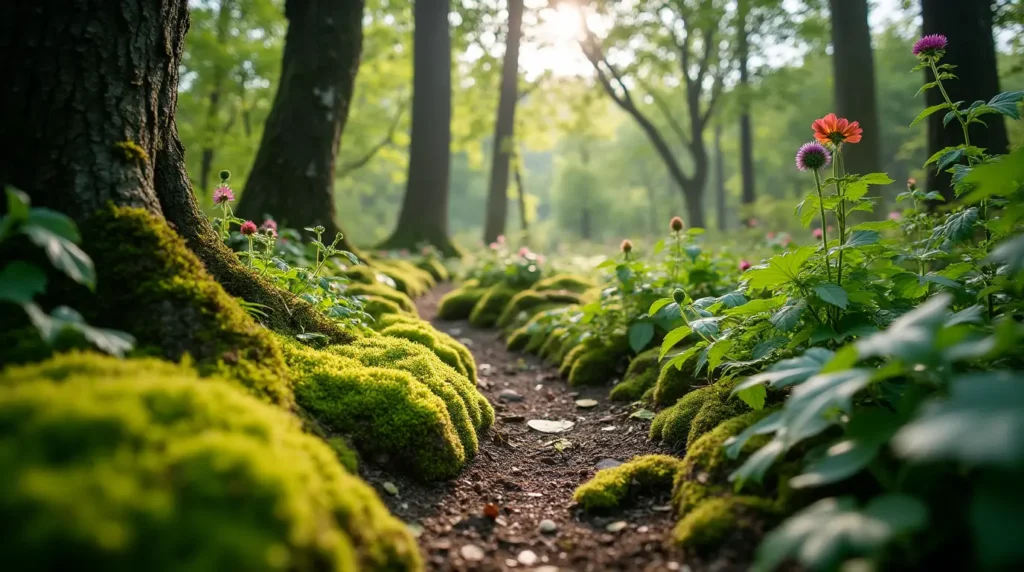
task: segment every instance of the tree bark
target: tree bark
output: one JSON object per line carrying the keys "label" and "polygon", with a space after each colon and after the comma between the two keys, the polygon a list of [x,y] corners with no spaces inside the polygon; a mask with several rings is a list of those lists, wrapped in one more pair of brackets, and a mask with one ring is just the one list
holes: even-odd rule
{"label": "tree bark", "polygon": [[[749,56],[749,38],[747,28],[747,21],[750,11],[750,0],[741,0],[738,4],[738,52],[740,83],[741,111],[739,120],[740,128],[741,167],[742,183],[741,204],[750,205],[755,202],[755,178],[753,155],[753,144],[751,126],[749,78],[748,64]],[[716,138],[720,135],[716,127]]]}
{"label": "tree bark", "polygon": [[869,25],[867,0],[830,0],[833,43],[834,92],[837,115],[859,123],[863,131],[863,138],[858,144],[843,145],[843,158],[847,173],[865,174],[881,171],[881,136],[879,124],[873,55]]}
{"label": "tree bark", "polygon": [[722,129],[720,124],[716,124],[714,132],[715,170],[716,206],[718,231],[727,231],[726,202],[726,196],[724,180],[724,160],[721,145],[721,133]]}
{"label": "tree bark", "polygon": [[[953,71],[959,79],[943,83],[952,101],[963,101],[965,107],[977,100],[987,100],[1000,92],[1000,86],[992,28],[992,13],[990,3],[981,1],[967,2],[960,0],[922,0],[923,34],[945,34],[949,42],[942,62],[958,66]],[[985,125],[971,125],[968,131],[972,145],[987,149],[989,153],[1006,153],[1009,145],[1005,121],[1001,115],[992,114],[984,117]],[[946,147],[963,143],[963,130],[951,123],[947,128],[942,125],[943,113],[937,113],[928,118],[928,151],[930,155]],[[950,173],[937,173],[930,167],[926,189],[941,192],[949,202],[954,198]],[[926,92],[926,104],[930,106],[942,103],[942,96],[936,88]],[[926,82],[935,80],[930,71],[926,70]]]}
{"label": "tree bark", "polygon": [[[334,193],[335,164],[341,137],[348,115],[361,55],[363,0],[286,0],[285,13],[289,23],[285,42],[280,83],[264,129],[261,143],[237,210],[238,216],[258,221],[269,215],[286,227],[297,228],[324,226],[328,241],[342,231],[336,220]],[[352,251],[351,237],[346,237],[341,246]]]}
{"label": "tree bark", "polygon": [[322,332],[339,341],[350,337],[301,300],[285,300],[280,291],[251,273],[222,242],[198,207],[184,165],[184,153],[174,121],[178,89],[178,74],[189,20],[187,0],[152,0],[140,3],[127,0],[46,0],[32,3],[14,2],[0,4],[0,72],[9,84],[0,94],[0,132],[20,134],[18,145],[0,155],[0,185],[12,184],[29,194],[34,205],[54,208],[82,223],[109,204],[142,208],[160,215],[184,238],[208,271],[230,295],[267,305],[272,328],[287,332]]}
{"label": "tree bark", "polygon": [[414,4],[414,66],[411,140],[406,191],[396,228],[390,237],[381,244],[381,248],[416,248],[422,244],[432,245],[445,256],[458,256],[459,252],[449,238],[449,192],[451,123],[451,44],[448,17],[450,0],[417,0]]}
{"label": "tree bark", "polygon": [[522,235],[522,240],[524,245],[529,246],[530,242],[529,237],[529,229],[526,200],[526,192],[523,174],[522,173],[522,166],[523,157],[521,153],[517,153],[515,157],[514,168],[514,175],[516,184],[518,200],[518,205],[520,217],[520,228]]}
{"label": "tree bark", "polygon": [[524,6],[522,0],[507,0],[509,16],[500,92],[494,136],[491,174],[487,201],[484,234],[484,242],[489,243],[495,240],[497,236],[505,234],[508,204],[507,191],[509,180],[510,157],[513,152],[515,117],[518,87],[518,63]]}

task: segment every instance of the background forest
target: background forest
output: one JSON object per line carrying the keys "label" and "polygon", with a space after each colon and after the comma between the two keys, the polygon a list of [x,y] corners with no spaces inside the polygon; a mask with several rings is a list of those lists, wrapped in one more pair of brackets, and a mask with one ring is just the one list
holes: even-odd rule
{"label": "background forest", "polygon": [[[568,241],[613,242],[621,237],[660,234],[666,213],[693,219],[664,163],[638,123],[605,95],[577,40],[582,32],[576,8],[526,0],[525,4],[507,224],[506,233],[515,237],[527,223],[531,247],[543,252]],[[834,108],[833,30],[826,1],[754,1],[745,81],[735,60],[724,63],[721,99],[703,134],[712,169],[704,184],[704,210],[708,228],[724,232],[747,224],[753,215],[765,231],[801,233],[790,204],[808,191],[808,181],[790,167],[788,154],[771,151],[798,147],[811,120]],[[191,180],[208,206],[218,169],[231,169],[233,187],[243,190],[278,83],[287,20],[281,0],[194,0],[183,68],[177,115]],[[344,130],[335,172],[336,209],[353,242],[366,248],[385,240],[395,226],[407,182],[414,23],[409,0],[368,0],[365,11],[363,52],[348,122]],[[481,244],[508,20],[505,1],[459,0],[451,4],[453,94],[450,187],[450,229],[457,242],[469,248]],[[919,34],[921,19],[919,3],[879,0],[868,3],[879,138],[865,142],[879,162],[868,170],[888,172],[893,179],[926,178],[922,165],[929,154],[926,131],[907,127],[925,105],[924,97],[906,98],[921,82],[910,47]],[[689,155],[672,131],[690,122],[676,77],[656,60],[659,46],[634,44],[611,54],[644,115],[663,133],[684,171],[693,168]],[[994,24],[1001,89],[1009,91],[1024,86],[1024,46],[1020,40],[1021,16],[1016,2],[997,3]],[[642,2],[628,2],[592,18],[588,27],[610,45],[633,33],[645,34]],[[871,87],[861,63],[842,79],[854,99],[870,98]],[[744,196],[741,120],[744,108],[749,119],[751,180]],[[1019,126],[1012,123],[1008,137],[1015,143],[1024,138]],[[902,185],[885,189],[889,204]]]}

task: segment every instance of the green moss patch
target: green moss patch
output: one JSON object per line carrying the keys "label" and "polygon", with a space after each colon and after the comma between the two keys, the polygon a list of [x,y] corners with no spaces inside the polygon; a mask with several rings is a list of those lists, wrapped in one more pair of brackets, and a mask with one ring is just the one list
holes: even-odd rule
{"label": "green moss patch", "polygon": [[699,388],[685,395],[674,405],[661,411],[652,422],[649,436],[653,440],[659,440],[668,446],[680,450],[685,449],[690,444],[725,420],[749,411],[749,407],[740,400],[729,395],[734,383],[718,383]]}
{"label": "green moss patch", "polygon": [[450,276],[448,270],[441,261],[434,258],[428,258],[417,263],[417,267],[429,273],[436,282],[444,282],[449,280]]}
{"label": "green moss patch", "polygon": [[507,328],[526,321],[536,314],[544,310],[571,304],[579,303],[579,295],[567,290],[552,290],[548,291],[526,290],[514,295],[509,302],[497,320],[496,325],[500,328]]}
{"label": "green moss patch", "polygon": [[653,400],[656,405],[663,406],[669,406],[674,404],[691,390],[693,382],[689,367],[679,368],[673,366],[660,369],[656,377],[653,394]]}
{"label": "green moss patch", "polygon": [[563,290],[580,294],[594,287],[594,283],[585,277],[569,274],[558,274],[542,279],[534,284],[533,289],[537,291],[556,290]]}
{"label": "green moss patch", "polygon": [[661,348],[652,348],[641,353],[634,357],[626,371],[621,382],[613,387],[609,396],[611,400],[629,402],[639,400],[647,390],[654,386],[659,376],[660,368],[658,357]]}
{"label": "green moss patch", "polygon": [[628,351],[615,346],[600,346],[584,349],[573,361],[568,374],[568,381],[571,386],[603,385],[615,378],[620,366],[626,357]]}
{"label": "green moss patch", "polygon": [[673,541],[684,548],[700,552],[711,551],[720,547],[738,531],[748,529],[763,528],[765,523],[778,517],[777,504],[770,500],[751,496],[730,496],[707,500],[683,516],[673,530]]}
{"label": "green moss patch", "polygon": [[680,465],[680,459],[665,455],[648,455],[635,458],[619,466],[598,471],[592,479],[576,489],[572,499],[589,511],[610,509],[618,507],[637,494],[671,490],[674,476]]}
{"label": "green moss patch", "polygon": [[508,304],[517,291],[503,284],[496,284],[490,288],[480,297],[469,316],[469,321],[472,326],[480,328],[486,328],[493,327]]}
{"label": "green moss patch", "polygon": [[417,545],[401,522],[393,518],[370,487],[344,469],[327,443],[303,433],[296,418],[217,379],[198,382],[194,370],[146,360],[139,363],[108,358],[76,356],[77,366],[63,362],[64,356],[43,364],[4,372],[22,381],[0,385],[0,509],[7,567],[18,570],[201,570],[294,571],[376,569],[421,570]]}
{"label": "green moss patch", "polygon": [[389,315],[382,318],[376,323],[382,335],[407,339],[421,344],[429,348],[443,361],[467,377],[475,387],[477,381],[477,368],[475,360],[468,348],[450,335],[435,328],[428,322],[414,317],[403,315]]}
{"label": "green moss patch", "polygon": [[487,289],[469,285],[465,285],[448,293],[440,300],[438,308],[438,318],[442,320],[457,320],[468,319],[474,308],[478,302],[486,293]]}
{"label": "green moss patch", "polygon": [[356,283],[350,284],[347,288],[347,293],[359,296],[374,296],[386,299],[394,303],[403,312],[413,315],[418,315],[416,308],[412,300],[407,295],[378,282],[372,284]]}
{"label": "green moss patch", "polygon": [[[287,368],[269,330],[257,324],[211,276],[185,243],[160,217],[141,209],[113,207],[98,212],[82,226],[83,243],[94,261],[97,273],[96,295],[85,294],[69,304],[80,309],[91,324],[126,331],[137,338],[138,347],[157,352],[166,359],[177,361],[187,354],[194,358],[197,369],[204,375],[215,374],[239,381],[257,396],[276,403],[287,404],[293,400],[287,382]],[[269,326],[274,327],[276,317],[271,315]]]}

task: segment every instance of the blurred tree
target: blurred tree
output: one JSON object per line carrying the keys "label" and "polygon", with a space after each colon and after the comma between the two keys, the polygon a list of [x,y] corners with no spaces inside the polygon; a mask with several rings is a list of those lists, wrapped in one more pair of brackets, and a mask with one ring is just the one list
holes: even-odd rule
{"label": "blurred tree", "polygon": [[[285,15],[289,22],[282,62],[281,80],[247,184],[239,202],[237,212],[239,216],[255,220],[270,216],[287,226],[295,228],[323,226],[329,239],[342,232],[335,218],[334,188],[335,162],[343,129],[347,120],[362,48],[363,0],[332,2],[321,0],[286,0]],[[355,246],[345,237],[341,246],[351,251]]]}
{"label": "blurred tree", "polygon": [[[977,100],[988,100],[1000,91],[995,45],[992,32],[993,16],[991,3],[987,0],[966,1],[960,0],[922,0],[923,34],[943,34],[949,39],[943,62],[957,66],[954,72],[958,80],[943,82],[952,102],[961,101],[968,105]],[[972,145],[986,149],[990,153],[1006,153],[1009,144],[1003,115],[990,115],[985,117],[985,125],[972,125],[968,131]],[[944,113],[936,113],[928,119],[929,155],[947,147],[963,143],[964,135],[953,123],[946,127],[942,124]],[[937,173],[929,168],[927,189],[941,191],[948,201],[953,199],[950,173]],[[929,90],[926,94],[926,104],[930,106],[942,103],[942,97],[938,90]],[[932,81],[931,72],[927,70],[927,81]]]}
{"label": "blurred tree", "polygon": [[859,123],[863,130],[863,138],[858,144],[843,146],[844,165],[847,172],[864,174],[881,171],[881,150],[874,62],[868,18],[868,0],[830,0],[832,31],[835,110],[837,115]]}
{"label": "blurred tree", "polygon": [[[728,226],[727,219],[727,207],[724,172],[724,161],[721,143],[721,137],[722,129],[720,123],[716,123],[714,130],[714,151],[715,173],[715,188],[717,219],[717,227],[719,231],[725,232]],[[750,202],[753,202],[754,197],[750,196]],[[752,163],[749,169],[753,170]]]}
{"label": "blurred tree", "polygon": [[505,51],[503,59],[501,86],[493,142],[492,167],[488,195],[484,231],[484,242],[489,243],[504,234],[507,216],[510,158],[514,151],[514,133],[519,75],[519,52],[524,9],[523,0],[507,0],[508,20],[505,38]]}
{"label": "blurred tree", "polygon": [[[749,97],[749,59],[750,51],[748,26],[750,18],[750,6],[751,0],[738,0],[737,27],[738,52],[737,57],[739,69],[740,115],[739,119],[740,133],[740,166],[742,181],[741,204],[746,205],[752,204],[755,200],[755,187],[754,166]],[[720,151],[719,143],[720,127],[716,126],[715,134],[716,140],[716,153]],[[718,212],[719,228],[724,231],[724,212]],[[718,164],[721,165],[721,159],[717,157]]]}
{"label": "blurred tree", "polygon": [[449,26],[449,0],[416,0],[414,4],[414,54],[412,126],[407,186],[398,221],[392,235],[381,244],[383,248],[417,248],[423,244],[434,245],[444,256],[456,256],[460,254],[449,238],[449,189],[452,97],[451,88],[451,40]]}

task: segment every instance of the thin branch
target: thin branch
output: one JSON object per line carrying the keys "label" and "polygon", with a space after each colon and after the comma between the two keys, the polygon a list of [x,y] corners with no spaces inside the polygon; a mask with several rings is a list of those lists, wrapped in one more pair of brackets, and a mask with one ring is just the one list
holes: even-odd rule
{"label": "thin branch", "polygon": [[638,78],[636,80],[646,91],[651,97],[654,103],[666,120],[670,127],[683,144],[689,148],[690,140],[682,126],[672,114],[667,102],[654,90],[642,80]]}
{"label": "thin branch", "polygon": [[344,177],[357,170],[363,167],[371,161],[379,151],[393,143],[394,136],[405,110],[405,105],[403,104],[394,118],[385,137],[370,149],[363,156],[356,160],[346,164],[339,169],[338,177]]}

